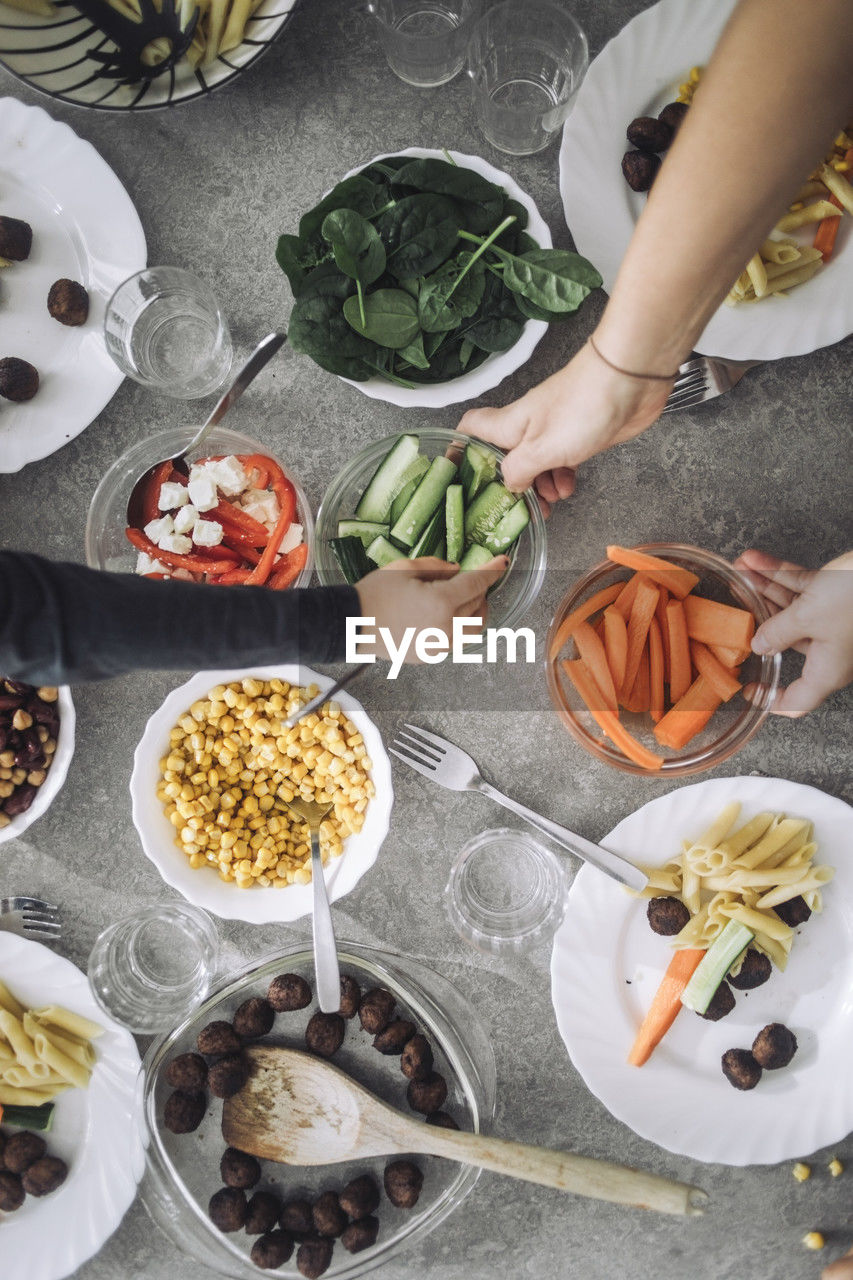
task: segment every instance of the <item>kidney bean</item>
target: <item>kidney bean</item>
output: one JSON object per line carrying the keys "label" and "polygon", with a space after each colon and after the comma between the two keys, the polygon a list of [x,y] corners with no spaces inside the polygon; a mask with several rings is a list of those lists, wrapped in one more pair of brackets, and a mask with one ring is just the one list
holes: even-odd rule
{"label": "kidney bean", "polygon": [[36,796],[38,788],[32,785],[26,784],[18,787],[12,795],[5,800],[2,810],[10,817],[17,816],[26,812],[31,806]]}
{"label": "kidney bean", "polygon": [[22,705],[22,698],[17,694],[7,692],[5,693],[0,693],[0,710],[16,710]]}

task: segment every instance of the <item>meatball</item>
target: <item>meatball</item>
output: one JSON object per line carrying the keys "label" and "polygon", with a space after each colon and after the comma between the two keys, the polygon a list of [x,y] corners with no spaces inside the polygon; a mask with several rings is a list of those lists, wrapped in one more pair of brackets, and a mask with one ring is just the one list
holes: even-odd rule
{"label": "meatball", "polygon": [[25,1199],[25,1195],[20,1176],[8,1171],[0,1171],[0,1212],[14,1212],[22,1205]]}
{"label": "meatball", "polygon": [[312,1207],[308,1200],[298,1199],[287,1202],[283,1207],[278,1221],[281,1228],[298,1238],[312,1235],[314,1230]]}
{"label": "meatball", "polygon": [[718,1021],[729,1014],[735,1007],[736,1000],[727,982],[723,980],[711,1000],[706,1011],[700,1016],[709,1021]]}
{"label": "meatball", "polygon": [[459,1130],[460,1126],[449,1114],[443,1111],[436,1111],[426,1116],[426,1123],[435,1126],[451,1130]]}
{"label": "meatball", "polygon": [[242,1003],[236,1011],[233,1017],[233,1029],[241,1039],[256,1039],[265,1035],[271,1030],[275,1017],[275,1011],[270,1003],[262,997],[253,997]]}
{"label": "meatball", "polygon": [[209,1057],[233,1054],[239,1053],[242,1047],[240,1040],[231,1024],[225,1021],[220,1020],[211,1022],[199,1032],[197,1039],[197,1046],[199,1053]]}
{"label": "meatball", "polygon": [[723,1054],[721,1061],[723,1073],[732,1086],[741,1091],[746,1091],[755,1087],[761,1079],[762,1069],[750,1051],[739,1049],[730,1049]]}
{"label": "meatball", "polygon": [[206,1111],[207,1105],[206,1094],[199,1092],[174,1091],[167,1100],[164,1109],[164,1125],[173,1134],[185,1134],[195,1131],[201,1123]]}
{"label": "meatball", "polygon": [[328,1191],[321,1194],[314,1203],[312,1207],[312,1216],[315,1231],[321,1236],[336,1237],[340,1235],[348,1224],[348,1214],[343,1210],[338,1194],[334,1191]]}
{"label": "meatball", "polygon": [[798,895],[785,902],[777,904],[774,910],[781,920],[791,928],[795,928],[808,921],[812,913],[810,909],[802,895]]}
{"label": "meatball", "polygon": [[6,357],[0,360],[0,396],[15,402],[25,402],[33,398],[39,389],[39,374],[35,367],[25,360],[15,357]]}
{"label": "meatball", "polygon": [[271,1232],[276,1225],[281,1211],[281,1203],[278,1197],[271,1192],[259,1191],[254,1194],[248,1203],[245,1230],[248,1235],[261,1235]]}
{"label": "meatball", "polygon": [[220,1161],[220,1173],[224,1184],[229,1187],[245,1189],[252,1188],[261,1180],[261,1166],[256,1158],[233,1147],[227,1147]]}
{"label": "meatball", "polygon": [[390,992],[382,988],[372,988],[362,997],[359,1007],[359,1015],[362,1027],[370,1034],[376,1035],[383,1031],[390,1020],[394,1009],[395,1001]]}
{"label": "meatball", "polygon": [[208,1213],[215,1226],[224,1233],[233,1233],[244,1227],[247,1216],[247,1203],[244,1190],[226,1186],[217,1191],[211,1198],[209,1202]]}
{"label": "meatball", "polygon": [[210,1067],[208,1075],[208,1082],[211,1093],[216,1097],[224,1099],[232,1096],[242,1088],[248,1076],[249,1068],[248,1063],[242,1055],[230,1055],[219,1060]]}
{"label": "meatball", "polygon": [[10,261],[22,261],[28,258],[31,250],[32,242],[32,227],[26,222],[16,218],[5,216],[0,216],[0,256]]}
{"label": "meatball", "polygon": [[422,1081],[430,1076],[433,1066],[433,1055],[429,1042],[422,1034],[416,1034],[405,1044],[401,1056],[401,1070],[408,1079]]}
{"label": "meatball", "polygon": [[208,1072],[207,1065],[202,1057],[195,1053],[184,1053],[176,1057],[169,1062],[165,1071],[165,1078],[172,1088],[189,1092],[197,1092],[202,1090],[206,1087]]}
{"label": "meatball", "polygon": [[276,976],[268,987],[267,1000],[274,1011],[279,1012],[295,1011],[306,1007],[311,1004],[312,996],[311,988],[305,979],[295,973],[287,973]]}
{"label": "meatball", "polygon": [[395,1019],[388,1024],[385,1029],[374,1037],[373,1046],[381,1053],[388,1056],[402,1053],[405,1046],[414,1035],[415,1027],[413,1023],[400,1019]]}
{"label": "meatball", "polygon": [[690,912],[684,903],[677,898],[669,897],[656,897],[649,900],[647,911],[647,916],[650,927],[656,933],[663,936],[673,936],[679,933],[690,920]]}
{"label": "meatball", "polygon": [[353,977],[346,975],[341,975],[341,1001],[339,1012],[344,1019],[351,1019],[358,1013],[361,996],[360,987]]}
{"label": "meatball", "polygon": [[673,129],[666,121],[648,116],[644,116],[633,119],[626,132],[627,140],[635,147],[644,152],[655,153],[666,150],[672,142],[673,136]]}
{"label": "meatball", "polygon": [[658,120],[668,125],[675,135],[680,126],[689,108],[687,103],[673,101],[665,106],[658,116]]}
{"label": "meatball", "polygon": [[24,1191],[31,1196],[38,1197],[50,1194],[59,1188],[67,1178],[68,1168],[64,1161],[59,1158],[45,1155],[31,1164],[22,1177],[22,1183]]}
{"label": "meatball", "polygon": [[343,1042],[345,1031],[345,1023],[339,1014],[318,1012],[311,1017],[306,1028],[305,1039],[307,1048],[312,1052],[326,1058],[332,1057],[340,1047]]}
{"label": "meatball", "polygon": [[752,1046],[752,1055],[763,1069],[773,1070],[787,1066],[795,1055],[798,1046],[796,1036],[785,1025],[778,1023],[772,1023],[764,1027],[757,1035]]}
{"label": "meatball", "polygon": [[376,1241],[379,1228],[379,1220],[374,1216],[367,1216],[349,1225],[341,1236],[341,1244],[351,1253],[355,1253],[371,1247]]}
{"label": "meatball", "polygon": [[296,1259],[297,1270],[308,1280],[315,1280],[327,1270],[332,1260],[333,1248],[333,1243],[330,1239],[316,1238],[310,1238],[303,1241],[298,1248]]}
{"label": "meatball", "polygon": [[415,1164],[407,1160],[402,1160],[391,1163],[385,1168],[383,1180],[386,1194],[391,1203],[400,1208],[412,1208],[418,1200],[423,1183],[423,1173]]}
{"label": "meatball", "polygon": [[13,1135],[7,1139],[4,1153],[3,1162],[5,1169],[12,1173],[22,1174],[37,1160],[44,1156],[47,1149],[45,1141],[40,1135],[29,1132],[21,1132]]}
{"label": "meatball", "polygon": [[423,1080],[411,1080],[407,1090],[407,1099],[410,1107],[414,1110],[427,1115],[441,1109],[447,1097],[447,1085],[443,1077],[436,1072],[432,1072]]}
{"label": "meatball", "polygon": [[283,1265],[291,1256],[294,1246],[293,1238],[283,1230],[272,1230],[262,1235],[253,1244],[250,1255],[252,1262],[261,1269],[276,1269]]}
{"label": "meatball", "polygon": [[745,952],[739,973],[735,976],[729,974],[728,983],[737,990],[751,990],[761,985],[770,978],[772,971],[772,965],[769,957],[751,947]]}
{"label": "meatball", "polygon": [[661,164],[659,156],[639,151],[629,151],[624,154],[621,164],[623,175],[631,188],[636,192],[644,192],[649,190],[653,183]]}
{"label": "meatball", "polygon": [[47,307],[50,315],[61,324],[74,327],[85,324],[89,310],[89,295],[81,283],[65,278],[56,281],[51,287],[48,294]]}
{"label": "meatball", "polygon": [[373,1177],[366,1174],[358,1177],[348,1183],[339,1196],[340,1203],[344,1211],[354,1220],[359,1220],[375,1212],[380,1202],[380,1191]]}

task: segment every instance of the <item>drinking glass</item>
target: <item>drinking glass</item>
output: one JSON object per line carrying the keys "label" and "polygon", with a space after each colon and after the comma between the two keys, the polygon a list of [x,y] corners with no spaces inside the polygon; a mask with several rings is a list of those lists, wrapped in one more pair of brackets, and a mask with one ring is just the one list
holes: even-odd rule
{"label": "drinking glass", "polygon": [[480,0],[371,0],[367,8],[377,19],[379,37],[389,65],[396,75],[409,84],[419,87],[435,87],[450,81],[464,66],[467,42],[480,8]]}
{"label": "drinking glass", "polygon": [[481,131],[492,146],[511,155],[528,155],[544,149],[558,133],[568,115],[589,63],[586,35],[571,14],[561,5],[543,0],[505,0],[485,13],[474,29],[469,43],[468,58],[474,108]]}
{"label": "drinking glass", "polygon": [[111,1016],[137,1034],[150,1034],[170,1029],[196,1008],[207,995],[214,975],[219,951],[218,935],[212,919],[203,911],[188,904],[156,904],[141,909],[111,925],[98,936],[89,959],[88,976],[91,989],[99,1005]]}
{"label": "drinking glass", "polygon": [[444,894],[445,908],[452,924],[461,937],[484,953],[520,952],[552,937],[565,913],[567,889],[563,866],[557,856],[525,832],[502,828],[482,832],[463,847],[452,868]]}
{"label": "drinking glass", "polygon": [[107,350],[123,373],[151,389],[179,399],[193,399],[209,395],[222,385],[231,367],[232,346],[230,333],[215,296],[204,282],[186,270],[172,267],[147,268],[126,280],[116,290],[106,308],[104,327]]}

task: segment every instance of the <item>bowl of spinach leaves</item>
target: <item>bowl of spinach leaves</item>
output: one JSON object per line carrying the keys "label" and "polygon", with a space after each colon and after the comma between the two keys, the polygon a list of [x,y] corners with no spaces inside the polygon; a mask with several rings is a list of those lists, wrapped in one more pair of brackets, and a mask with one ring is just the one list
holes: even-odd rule
{"label": "bowl of spinach leaves", "polygon": [[370,396],[402,406],[440,407],[472,399],[496,386],[528,359],[550,323],[570,316],[602,279],[585,257],[553,247],[550,232],[531,198],[507,175],[476,156],[412,148],[394,155],[377,157],[349,173],[300,219],[298,234],[281,234],[275,254],[295,296],[288,329],[291,346]]}

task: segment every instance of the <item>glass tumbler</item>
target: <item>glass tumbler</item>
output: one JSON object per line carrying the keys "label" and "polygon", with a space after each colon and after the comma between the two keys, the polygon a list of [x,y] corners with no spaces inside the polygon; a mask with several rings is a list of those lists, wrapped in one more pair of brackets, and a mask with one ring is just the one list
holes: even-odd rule
{"label": "glass tumbler", "polygon": [[468,39],[480,9],[480,0],[371,0],[367,9],[376,17],[380,40],[389,65],[396,75],[409,84],[419,87],[435,87],[450,81],[463,68]]}
{"label": "glass tumbler", "polygon": [[207,396],[221,387],[230,369],[233,355],[230,332],[215,296],[204,282],[185,269],[170,267],[147,268],[126,280],[117,288],[106,308],[104,327],[107,350],[123,373],[150,389],[178,399],[192,399]]}
{"label": "glass tumbler", "polygon": [[98,1004],[116,1020],[137,1034],[151,1034],[171,1029],[203,1001],[209,990],[215,972],[219,951],[218,935],[214,923],[204,911],[188,904],[156,904],[141,909],[111,925],[99,935],[90,956],[88,968],[89,983]]}
{"label": "glass tumbler", "polygon": [[588,66],[588,42],[582,29],[563,5],[540,0],[506,0],[485,12],[473,31],[467,52],[474,108],[481,132],[494,147],[510,155],[529,155],[544,149],[558,133],[568,115]]}
{"label": "glass tumbler", "polygon": [[553,936],[565,913],[567,887],[563,866],[558,857],[527,833],[506,828],[483,831],[464,846],[453,865],[444,894],[445,910],[458,934],[478,950],[490,954],[524,951]]}

